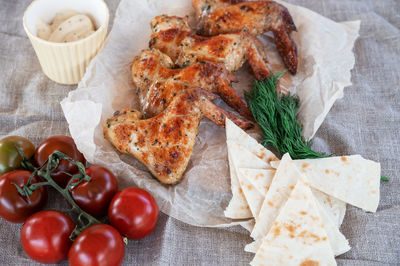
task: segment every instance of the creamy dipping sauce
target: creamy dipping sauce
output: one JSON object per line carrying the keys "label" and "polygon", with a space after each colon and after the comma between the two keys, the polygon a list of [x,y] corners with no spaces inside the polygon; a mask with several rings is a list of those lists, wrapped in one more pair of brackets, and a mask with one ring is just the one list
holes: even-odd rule
{"label": "creamy dipping sauce", "polygon": [[37,36],[42,39],[52,42],[72,42],[80,40],[85,38],[94,33],[96,29],[94,24],[89,16],[82,14],[70,9],[66,9],[57,13],[53,19],[49,24],[41,19],[38,20],[36,24],[37,32]]}

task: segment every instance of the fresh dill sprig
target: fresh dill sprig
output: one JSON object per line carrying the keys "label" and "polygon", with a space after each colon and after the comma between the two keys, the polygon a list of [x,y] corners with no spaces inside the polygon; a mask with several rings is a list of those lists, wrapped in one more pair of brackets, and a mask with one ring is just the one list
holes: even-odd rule
{"label": "fresh dill sprig", "polygon": [[255,81],[252,86],[252,93],[246,93],[246,99],[250,109],[256,121],[263,130],[263,140],[262,145],[266,146],[269,144],[276,148],[281,154],[289,153],[293,159],[320,158],[330,156],[328,155],[320,154],[312,150],[310,141],[305,141],[302,135],[302,125],[298,123],[296,114],[299,108],[299,98],[294,95],[276,93],[276,87],[283,72],[276,75],[271,73],[271,77],[261,81]]}

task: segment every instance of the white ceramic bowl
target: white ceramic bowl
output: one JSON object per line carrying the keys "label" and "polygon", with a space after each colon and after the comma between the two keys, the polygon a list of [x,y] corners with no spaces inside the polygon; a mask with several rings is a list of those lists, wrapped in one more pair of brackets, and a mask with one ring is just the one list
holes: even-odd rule
{"label": "white ceramic bowl", "polygon": [[[29,6],[24,13],[23,24],[25,30],[32,44],[38,58],[43,71],[47,77],[58,83],[65,84],[77,84],[81,80],[90,61],[98,52],[102,46],[106,37],[109,19],[109,12],[107,6],[103,0],[35,0]],[[68,43],[62,43],[50,42],[37,37],[36,24],[39,19],[49,23],[57,13],[64,9],[72,9],[78,12],[91,15],[96,25],[96,32],[81,40]]]}

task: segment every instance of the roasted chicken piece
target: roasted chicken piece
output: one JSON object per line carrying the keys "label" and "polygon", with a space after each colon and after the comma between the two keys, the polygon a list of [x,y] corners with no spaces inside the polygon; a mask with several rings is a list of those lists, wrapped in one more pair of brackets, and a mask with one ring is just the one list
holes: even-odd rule
{"label": "roasted chicken piece", "polygon": [[230,72],[238,70],[246,61],[248,61],[257,79],[260,80],[270,76],[270,72],[262,45],[256,38],[245,32],[240,32],[229,34],[224,34],[212,37],[206,37],[197,35],[192,32],[188,24],[187,17],[181,17],[163,15],[152,18],[151,25],[152,33],[150,42],[149,44],[150,48],[156,48],[170,56],[173,62],[181,67],[190,65],[197,62],[206,60],[223,64]]}
{"label": "roasted chicken piece", "polygon": [[265,32],[271,31],[273,33],[275,42],[279,53],[288,69],[294,75],[297,71],[297,50],[296,45],[289,34],[293,31],[296,31],[296,27],[288,10],[283,6],[273,1],[252,1],[248,2],[235,0],[191,0],[199,23],[198,26],[198,33],[202,35],[212,36],[222,34],[245,31],[254,36],[257,36]]}
{"label": "roasted chicken piece", "polygon": [[[194,86],[200,87],[208,91],[219,95],[226,103],[248,119],[252,119],[252,115],[244,100],[238,96],[230,84],[235,78],[223,65],[207,61],[201,61],[184,68],[172,69],[174,65],[172,61],[167,55],[162,53],[159,50],[153,49],[151,50],[143,50],[133,61],[131,67],[133,83],[137,88],[137,92],[143,112],[146,117],[150,117],[159,114],[167,107],[178,92]],[[233,119],[233,114],[226,114]],[[246,122],[240,123],[247,126]],[[239,121],[239,119],[234,120]]]}
{"label": "roasted chicken piece", "polygon": [[223,124],[226,118],[210,100],[210,93],[199,88],[192,88],[179,91],[165,110],[156,116],[151,118],[142,120],[142,115],[139,111],[131,109],[126,109],[115,113],[113,117],[107,120],[103,127],[103,131],[105,138],[111,142],[120,152],[130,154],[142,162],[159,181],[166,184],[171,184],[180,180],[186,168],[192,153],[200,121],[204,115],[209,118],[210,114],[220,115],[219,119]]}

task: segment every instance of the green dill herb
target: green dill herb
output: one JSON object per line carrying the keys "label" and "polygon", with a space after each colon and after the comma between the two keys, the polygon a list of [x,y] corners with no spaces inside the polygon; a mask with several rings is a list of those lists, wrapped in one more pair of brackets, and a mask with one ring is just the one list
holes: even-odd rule
{"label": "green dill herb", "polygon": [[390,180],[386,177],[383,177],[382,175],[381,180],[382,181],[388,182]]}
{"label": "green dill herb", "polygon": [[255,81],[252,86],[252,93],[246,93],[246,99],[250,109],[256,121],[263,130],[263,140],[262,145],[266,146],[271,145],[277,149],[281,154],[289,153],[293,159],[318,158],[328,157],[329,155],[320,154],[312,150],[310,141],[305,141],[302,135],[302,125],[298,123],[296,114],[299,108],[299,98],[295,95],[276,93],[276,87],[280,78],[284,73],[279,73],[276,75],[271,73],[271,77],[261,81]]}

